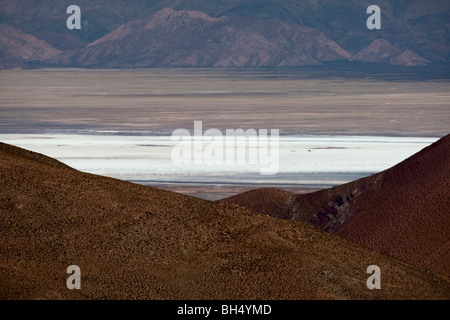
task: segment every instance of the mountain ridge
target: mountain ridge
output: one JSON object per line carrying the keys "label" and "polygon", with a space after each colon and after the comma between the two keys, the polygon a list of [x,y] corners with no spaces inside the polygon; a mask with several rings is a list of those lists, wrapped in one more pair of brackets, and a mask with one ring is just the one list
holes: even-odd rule
{"label": "mountain ridge", "polygon": [[[0,242],[0,299],[267,299],[448,299],[448,279],[399,261],[300,223],[273,218],[231,205],[215,203],[141,185],[52,166],[34,160],[36,155],[0,144]],[[366,268],[375,262],[387,273],[383,273],[383,290],[368,290],[365,285],[367,277]],[[71,264],[81,268],[81,290],[68,290],[66,269]]]}
{"label": "mountain ridge", "polygon": [[[387,254],[396,258],[449,276],[450,254],[449,246],[450,242],[450,227],[448,194],[450,189],[450,134],[393,167],[371,176],[328,189],[317,191],[312,193],[289,196],[287,206],[285,201],[279,201],[277,206],[274,200],[270,205],[271,210],[259,211],[277,217],[305,222],[315,227],[340,236],[351,241]],[[227,203],[231,203],[258,210],[258,203],[271,196],[272,191],[266,190],[260,195],[255,191],[221,200]]]}
{"label": "mountain ridge", "polygon": [[27,62],[38,61],[44,61],[60,54],[61,51],[53,47],[43,40],[35,37],[7,24],[0,24],[0,68],[5,69],[12,67],[23,67]]}
{"label": "mountain ridge", "polygon": [[323,61],[335,61],[349,59],[352,55],[318,32],[302,26],[258,20],[248,21],[248,19],[224,17],[214,18],[202,12],[196,11],[178,11],[166,8],[145,19],[132,21],[97,40],[75,54],[72,59],[76,65],[86,66],[127,67],[267,67],[318,65]]}
{"label": "mountain ridge", "polygon": [[[382,29],[376,31],[366,29],[365,22],[368,17],[365,11],[366,7],[361,1],[325,0],[317,1],[295,2],[285,0],[260,2],[251,0],[243,4],[238,1],[228,0],[218,3],[213,3],[202,0],[191,0],[182,2],[163,0],[149,2],[143,1],[136,1],[127,6],[115,0],[109,2],[101,1],[96,4],[83,0],[78,1],[82,11],[82,30],[66,30],[65,21],[68,17],[64,10],[69,5],[69,1],[59,0],[51,4],[47,1],[16,0],[7,2],[0,10],[0,19],[18,29],[37,38],[45,41],[58,50],[63,52],[59,59],[44,59],[33,66],[66,66],[77,67],[89,65],[91,58],[86,61],[69,59],[80,51],[86,51],[87,47],[103,37],[132,22],[142,20],[169,10],[182,13],[197,12],[197,17],[185,15],[185,22],[192,18],[215,19],[230,19],[234,28],[242,32],[252,27],[259,37],[264,37],[275,29],[280,23],[314,30],[315,37],[323,37],[328,39],[320,49],[334,51],[325,44],[329,41],[336,43],[330,47],[341,50],[341,56],[350,61],[359,53],[358,61],[370,61],[376,63],[410,66],[448,62],[450,51],[450,40],[446,22],[450,14],[450,3],[440,1],[429,3],[422,0],[407,0],[402,2],[386,0],[379,4],[382,10]],[[304,46],[303,51],[307,50],[307,55],[293,58],[290,50],[280,50],[284,47],[272,39],[272,46],[263,45],[250,36],[251,43],[258,45],[253,52],[241,44],[239,49],[247,55],[262,55],[273,54],[273,49],[283,56],[273,60],[286,61],[279,66],[299,66],[320,64],[321,59],[309,59],[315,56],[314,48]],[[172,58],[175,67],[182,62],[198,67],[215,64],[201,62],[216,54],[211,43],[207,43],[206,47],[193,53],[194,57]],[[378,40],[388,41],[399,52],[389,59],[377,58],[377,51],[369,46]],[[221,62],[217,66],[267,66],[268,62],[263,57],[246,64],[241,55],[237,60]],[[174,48],[187,56],[183,51],[188,49],[182,38],[176,42],[158,47],[167,57]],[[149,66],[148,61],[157,59],[149,56],[141,56],[136,59],[117,67],[122,68]],[[189,41],[195,42],[197,36],[206,38],[200,29],[183,30]],[[290,41],[292,47],[302,47],[303,43],[295,42],[295,38]],[[171,33],[159,33],[158,38],[163,40]],[[129,52],[135,48],[131,45],[121,49]],[[281,44],[286,42],[282,32],[275,35],[282,38]],[[109,51],[120,50],[113,47],[104,49]],[[22,11],[23,7],[33,8],[29,11]],[[104,64],[115,65],[112,57],[110,62]],[[364,48],[372,53],[364,55]],[[217,51],[229,48],[223,45]],[[306,39],[310,44],[314,39]],[[27,67],[23,62],[19,67]],[[277,66],[273,61],[270,65]],[[352,57],[346,57],[348,52]]]}

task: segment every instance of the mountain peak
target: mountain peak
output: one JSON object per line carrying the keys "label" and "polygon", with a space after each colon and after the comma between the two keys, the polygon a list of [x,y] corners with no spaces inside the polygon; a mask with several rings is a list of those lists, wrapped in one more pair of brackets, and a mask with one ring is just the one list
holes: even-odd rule
{"label": "mountain peak", "polygon": [[43,61],[54,57],[61,53],[61,51],[53,47],[43,40],[41,40],[10,25],[6,24],[0,24],[0,50],[2,54],[0,57],[0,68],[3,68],[11,66],[22,65],[23,61]]}
{"label": "mountain peak", "polygon": [[152,19],[163,19],[168,20],[177,18],[181,17],[185,18],[200,19],[212,22],[223,20],[220,18],[214,18],[209,15],[206,13],[200,11],[186,10],[180,10],[178,11],[171,8],[164,8],[153,15]]}
{"label": "mountain peak", "polygon": [[164,8],[153,15],[145,26],[144,29],[149,29],[154,28],[165,23],[173,23],[179,21],[187,21],[196,19],[212,23],[226,19],[226,17],[218,18],[214,18],[203,12],[197,11],[186,10],[182,10],[178,11],[171,8]]}
{"label": "mountain peak", "polygon": [[[0,196],[0,240],[1,245],[0,264],[0,299],[101,299],[186,300],[216,299],[220,300],[319,299],[449,299],[448,281],[432,274],[304,224],[276,219],[234,206],[202,200],[150,187],[72,170],[61,170],[45,164],[29,161],[21,156],[5,156],[1,150],[9,147],[0,145],[0,174],[2,185]],[[369,261],[374,261],[388,271],[383,278],[383,290],[367,290],[365,270]],[[68,276],[64,271],[71,264],[79,265],[82,275],[82,290],[68,290],[65,284]],[[27,151],[16,148],[14,152],[24,155]]]}
{"label": "mountain peak", "polygon": [[[298,220],[396,258],[447,276],[449,272],[450,253],[448,249],[450,245],[449,231],[450,227],[448,194],[450,189],[450,135],[447,135],[414,155],[391,168],[371,176],[328,189],[306,194],[298,194],[293,201],[290,196],[274,198],[269,204],[265,198],[267,194],[257,190],[223,200],[223,202],[235,204],[277,217],[292,220]],[[384,41],[379,41],[385,47]],[[270,194],[277,194],[273,190]]]}
{"label": "mountain peak", "polygon": [[352,60],[355,61],[375,63],[388,63],[394,65],[399,65],[414,66],[425,65],[429,63],[429,61],[421,57],[415,53],[409,50],[403,51],[397,47],[393,45],[388,41],[384,39],[376,39],[367,46],[361,49],[355,56]]}
{"label": "mountain peak", "polygon": [[274,21],[229,17],[214,18],[202,12],[184,10],[178,11],[167,8],[154,14],[148,19],[135,20],[119,27],[75,54],[72,61],[81,66],[125,67],[130,66],[143,67],[291,67],[309,65],[319,65],[326,61],[348,60],[352,55],[317,30],[295,24],[288,24],[278,21]]}
{"label": "mountain peak", "polygon": [[[345,60],[398,65],[413,66],[435,63],[449,63],[450,42],[446,25],[450,2],[431,3],[424,0],[416,0],[406,7],[393,0],[387,0],[383,5],[383,29],[372,32],[365,29],[366,7],[360,0],[312,1],[253,1],[243,4],[235,0],[213,1],[202,0],[190,1],[157,1],[150,4],[145,1],[138,1],[131,4],[116,0],[112,0],[93,6],[86,0],[80,0],[79,6],[83,8],[82,20],[83,30],[67,30],[63,24],[67,16],[61,8],[45,6],[37,0],[11,1],[0,7],[0,16],[11,25],[63,52],[56,55],[46,48],[47,55],[41,58],[21,57],[32,49],[26,50],[11,46],[8,54],[1,57],[0,68],[24,67],[28,61],[45,61],[45,65],[81,67],[89,66],[108,67],[194,66],[224,67],[255,66],[287,67],[320,64],[325,61]],[[211,57],[210,45],[225,36],[226,28],[214,39],[203,39],[202,32],[216,33],[208,27],[227,24],[232,31],[225,40],[231,42],[238,32],[257,31],[259,39],[275,41],[277,37],[281,39],[271,48],[255,48],[254,52],[232,57],[225,46],[216,50],[225,50],[226,57]],[[116,42],[113,47],[104,48],[104,55],[111,55],[109,61],[98,61],[98,56],[89,50],[99,44],[129,38],[132,33],[147,29],[161,33],[150,35],[158,41],[167,37],[167,32],[171,30],[182,34],[185,41],[175,40],[168,53],[162,46],[156,49],[162,55],[154,58],[140,52],[133,53],[136,45]],[[286,34],[273,34],[282,22],[297,30],[314,30],[316,38],[322,35],[329,41],[333,41],[326,50],[321,49],[322,53],[335,51],[336,55],[325,54],[329,60],[322,60],[304,40],[305,46],[301,53],[284,43]],[[188,52],[191,42],[207,40],[203,47],[195,48],[194,52]],[[122,56],[123,52],[133,56],[125,61],[113,61],[112,56]],[[258,45],[256,40],[249,45]],[[273,59],[272,55],[277,55],[279,59]],[[82,54],[88,49],[89,55]],[[152,41],[143,37],[142,41]],[[357,58],[352,56],[358,51]],[[175,30],[177,25],[182,30]],[[387,39],[376,39],[382,36]]]}

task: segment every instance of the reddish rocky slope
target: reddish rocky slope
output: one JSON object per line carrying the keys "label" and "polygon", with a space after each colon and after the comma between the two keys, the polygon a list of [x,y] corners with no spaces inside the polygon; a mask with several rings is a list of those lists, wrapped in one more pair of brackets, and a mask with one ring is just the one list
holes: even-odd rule
{"label": "reddish rocky slope", "polygon": [[258,197],[259,191],[255,191],[236,197],[224,201],[236,204],[278,217],[302,221],[357,243],[405,261],[450,276],[450,134],[437,142],[395,166],[378,174],[336,187],[308,194],[297,195],[291,206],[287,206],[285,201],[272,201],[266,209],[259,209],[259,205],[251,202],[266,203],[265,197]]}
{"label": "reddish rocky slope", "polygon": [[43,40],[37,38],[32,35],[25,33],[18,29],[6,24],[0,24],[0,69],[7,69],[13,67],[20,67],[24,65],[24,62],[43,61],[52,58],[61,53],[61,51],[53,47]]}

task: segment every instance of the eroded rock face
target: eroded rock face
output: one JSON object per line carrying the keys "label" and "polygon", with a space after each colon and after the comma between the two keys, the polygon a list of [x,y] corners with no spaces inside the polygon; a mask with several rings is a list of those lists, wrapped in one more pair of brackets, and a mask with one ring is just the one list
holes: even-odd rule
{"label": "eroded rock face", "polygon": [[291,25],[277,21],[268,21],[252,19],[226,17],[214,18],[202,12],[194,11],[177,11],[170,9],[165,9],[146,19],[133,21],[125,24],[79,51],[73,58],[75,64],[85,66],[97,65],[112,67],[127,66],[150,67],[154,66],[159,67],[181,66],[186,67],[283,67],[313,65],[319,65],[324,61],[348,60],[352,55],[337,44],[316,30],[298,25]]}
{"label": "eroded rock face", "polygon": [[262,194],[256,190],[230,198],[225,202],[232,203],[280,218],[301,221],[322,230],[336,234],[346,239],[392,256],[398,259],[448,276],[450,260],[450,204],[448,195],[450,191],[450,134],[388,170],[339,186],[306,194],[300,194],[294,197],[290,196],[288,205],[284,198],[275,197],[277,192],[271,191],[272,202],[265,200],[267,193]]}
{"label": "eroded rock face", "polygon": [[2,54],[0,57],[0,66],[7,68],[10,66],[20,66],[23,62],[30,61],[43,61],[51,58],[61,53],[61,51],[53,47],[44,41],[11,26],[3,23],[0,27],[0,51]]}
{"label": "eroded rock face", "polygon": [[391,59],[390,62],[392,64],[397,65],[412,66],[425,65],[429,63],[429,61],[419,56],[415,53],[409,50],[405,50],[398,56]]}
{"label": "eroded rock face", "polygon": [[409,50],[402,50],[383,39],[375,40],[369,45],[360,50],[352,59],[354,61],[364,62],[379,63],[386,63],[395,65],[414,66],[425,65],[429,63],[429,61],[421,57],[415,53]]}
{"label": "eroded rock face", "polygon": [[[170,26],[160,31],[176,30],[179,21],[202,21],[216,26],[233,18],[241,22],[228,21],[232,28],[226,43],[218,44],[215,39],[201,34],[212,29],[197,28],[188,32],[193,24],[185,23],[179,36],[183,36],[184,40],[174,38],[175,34],[163,33],[150,41],[165,39],[175,41],[172,46],[165,44],[157,47],[158,53],[157,58],[149,58],[147,54],[135,55],[119,67],[137,67],[160,63],[161,57],[167,56],[164,64],[204,66],[268,66],[294,66],[311,65],[342,58],[347,59],[348,51],[352,56],[360,53],[357,60],[408,66],[421,65],[429,62],[436,63],[448,62],[450,51],[447,23],[449,19],[450,2],[415,0],[406,5],[394,0],[385,0],[382,6],[382,29],[372,33],[366,27],[366,5],[356,0],[292,1],[288,0],[248,1],[244,3],[228,0],[217,2],[206,0],[184,1],[161,0],[150,4],[144,1],[129,3],[117,0],[112,0],[98,4],[85,0],[81,0],[77,3],[82,9],[82,30],[70,31],[65,27],[66,14],[64,8],[31,0],[4,1],[0,9],[0,20],[61,50],[63,54],[50,59],[49,63],[55,66],[93,65],[93,61],[101,56],[101,52],[96,52],[95,57],[77,55],[78,62],[72,58],[77,51],[100,44],[97,39],[112,40],[123,45],[119,40],[132,37],[134,30],[129,23],[144,21],[143,28],[148,31],[162,25]],[[309,28],[321,34],[326,41],[322,41],[320,35],[312,34],[321,50],[317,50],[307,44],[311,39],[293,39],[289,34],[278,33],[277,26],[284,23],[294,29]],[[377,58],[373,55],[381,38],[396,48],[394,56]],[[129,55],[134,48],[125,46],[120,48],[104,48],[105,53],[123,55],[122,51]],[[222,57],[217,59],[218,52],[234,43],[238,46],[237,51]],[[23,59],[17,55],[8,57],[10,62],[23,63]],[[204,42],[203,46],[198,45],[186,51],[196,40]],[[304,49],[296,52],[295,40],[302,40],[297,44]],[[185,40],[187,35],[194,37],[191,42]],[[242,45],[242,41],[251,47],[252,51]],[[285,37],[291,42],[287,47],[284,41]],[[245,34],[234,37],[239,30]],[[257,35],[251,33],[256,27]],[[390,52],[389,44],[384,50]]]}

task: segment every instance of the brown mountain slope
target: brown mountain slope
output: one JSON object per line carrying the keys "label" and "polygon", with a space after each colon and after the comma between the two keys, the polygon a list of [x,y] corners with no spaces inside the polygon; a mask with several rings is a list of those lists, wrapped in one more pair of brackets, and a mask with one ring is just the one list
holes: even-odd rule
{"label": "brown mountain slope", "polygon": [[[408,299],[449,299],[448,279],[398,261],[298,222],[277,219],[233,206],[205,201],[169,192],[108,178],[83,173],[36,160],[32,153],[31,160],[1,143],[0,155],[0,299],[12,299],[239,299]],[[368,290],[366,268],[372,264],[378,264],[382,271],[382,290]],[[81,268],[81,290],[68,290],[66,268],[74,264]]]}
{"label": "brown mountain slope", "polygon": [[[279,22],[244,18],[226,17],[214,18],[202,12],[185,10],[179,11],[166,8],[145,19],[135,20],[123,25],[82,49],[71,58],[72,63],[79,66],[128,67],[174,67],[283,67],[313,65],[319,65],[326,61],[346,60],[350,58],[351,54],[316,30],[298,25]],[[54,63],[60,63],[58,56]]]}
{"label": "brown mountain slope", "polygon": [[249,191],[216,201],[222,203],[235,204],[248,209],[261,213],[279,218],[289,219],[288,212],[291,207],[296,196],[294,193],[274,188],[262,188]]}
{"label": "brown mountain slope", "polygon": [[[378,3],[382,10],[382,30],[369,31],[365,26],[367,17],[366,10],[370,2],[358,0],[315,0],[303,1],[281,0],[248,0],[244,1],[228,0],[215,1],[207,0],[171,0],[131,1],[112,0],[104,1],[79,0],[75,3],[82,9],[82,30],[68,30],[64,24],[68,16],[65,9],[71,3],[65,0],[49,0],[45,1],[27,0],[3,0],[0,9],[0,20],[36,37],[64,52],[56,61],[60,61],[59,66],[67,65],[70,56],[76,51],[97,40],[116,29],[134,20],[147,19],[153,14],[165,8],[171,8],[178,11],[186,11],[191,10],[202,11],[214,18],[220,18],[224,16],[243,18],[249,22],[244,28],[251,27],[250,23],[255,20],[278,21],[288,24],[295,24],[314,29],[335,42],[350,53],[355,54],[375,40],[381,38],[386,40],[396,47],[408,52],[394,63],[412,63],[417,55],[431,62],[449,61],[450,41],[448,26],[450,19],[450,2],[446,0],[384,0]],[[183,50],[184,42],[179,42],[178,51]],[[138,58],[135,63],[141,63]]]}
{"label": "brown mountain slope", "polygon": [[47,156],[11,145],[0,142],[0,149],[2,154],[17,158],[22,160],[35,161],[39,163],[44,164],[56,168],[61,168],[70,170],[74,170],[74,169],[55,159]]}
{"label": "brown mountain slope", "polygon": [[386,63],[396,65],[415,66],[428,64],[430,62],[415,53],[409,50],[402,50],[394,46],[386,40],[382,39],[375,40],[369,45],[361,49],[351,60],[354,61],[377,63]]}
{"label": "brown mountain slope", "polygon": [[[298,195],[290,207],[286,207],[285,202],[281,201],[278,206],[271,202],[271,212],[264,212],[275,216],[306,222],[318,228],[338,235],[344,238],[410,263],[420,266],[445,275],[450,276],[450,134],[437,142],[395,166],[378,174],[336,187],[308,194]],[[241,200],[239,201],[227,201],[247,207],[257,208]]]}
{"label": "brown mountain slope", "polygon": [[32,35],[25,33],[18,29],[6,24],[0,24],[0,68],[3,69],[11,67],[22,66],[23,62],[30,61],[43,61],[51,58],[61,53],[61,51],[53,47],[43,40],[38,39]]}
{"label": "brown mountain slope", "polygon": [[446,275],[450,275],[450,135],[390,170],[386,171],[381,179],[381,183],[374,184],[371,196],[365,197],[355,203],[353,207],[355,216],[340,228],[336,233],[342,237],[398,258]]}

